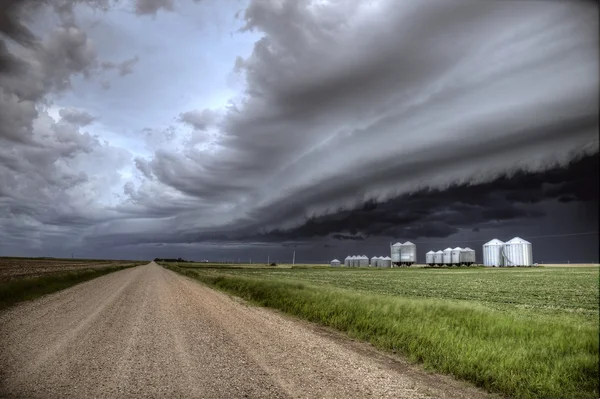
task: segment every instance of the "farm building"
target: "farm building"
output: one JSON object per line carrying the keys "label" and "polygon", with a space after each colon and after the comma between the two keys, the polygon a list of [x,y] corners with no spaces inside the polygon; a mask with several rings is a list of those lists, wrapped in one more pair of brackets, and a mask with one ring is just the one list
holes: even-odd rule
{"label": "farm building", "polygon": [[351,257],[349,256],[347,256],[344,260],[344,265],[345,267],[349,267],[350,265],[350,261]]}
{"label": "farm building", "polygon": [[370,262],[371,267],[378,267],[379,265],[379,257],[375,256],[374,255],[371,259],[371,264]]}
{"label": "farm building", "polygon": [[503,258],[502,253],[504,242],[497,239],[492,239],[492,240],[483,245],[483,262],[484,266],[488,266],[495,267],[503,266]]}
{"label": "farm building", "polygon": [[416,262],[416,245],[409,241],[408,241],[401,245],[400,250],[401,251],[400,256],[400,264],[410,266]]}
{"label": "farm building", "polygon": [[425,263],[430,266],[435,264],[435,254],[437,254],[433,251],[430,251],[426,253],[426,261]]}
{"label": "farm building", "polygon": [[434,261],[434,263],[438,265],[442,265],[443,263],[443,254],[444,252],[440,250],[439,250],[435,252]]}
{"label": "farm building", "polygon": [[392,260],[391,257],[382,257],[384,258],[380,259],[380,267],[386,268],[390,268],[392,264]]}
{"label": "farm building", "polygon": [[502,250],[503,262],[503,266],[533,266],[532,253],[532,247],[531,243],[518,237],[516,237],[504,243]]}
{"label": "farm building", "polygon": [[358,261],[359,261],[357,266],[362,267],[368,267],[369,265],[369,258],[365,255],[363,255],[359,257]]}
{"label": "farm building", "polygon": [[442,263],[446,265],[451,265],[452,263],[452,249],[450,248],[445,248],[447,249],[443,250],[443,256]]}
{"label": "farm building", "polygon": [[462,249],[463,248],[457,247],[451,250],[451,263],[455,265],[460,265],[461,261],[460,262],[460,257]]}
{"label": "farm building", "polygon": [[330,264],[331,267],[339,267],[341,264],[339,260],[335,259],[331,261]]}
{"label": "farm building", "polygon": [[391,246],[391,260],[392,264],[399,264],[401,260],[401,249],[402,245],[399,241]]}
{"label": "farm building", "polygon": [[471,265],[475,263],[475,252],[474,250],[467,247],[461,251],[460,256],[460,263],[463,264],[467,265]]}

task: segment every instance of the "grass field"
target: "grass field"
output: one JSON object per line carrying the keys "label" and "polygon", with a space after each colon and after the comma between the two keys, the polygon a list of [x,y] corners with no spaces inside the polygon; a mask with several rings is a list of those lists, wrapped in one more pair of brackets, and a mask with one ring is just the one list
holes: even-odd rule
{"label": "grass field", "polygon": [[69,287],[74,285],[106,274],[143,264],[148,262],[116,261],[91,261],[55,259],[0,258],[0,310],[4,309],[22,301],[31,300]]}
{"label": "grass field", "polygon": [[443,372],[472,382],[490,391],[517,398],[561,398],[598,397],[599,359],[598,321],[599,268],[505,268],[416,269],[278,268],[251,268],[201,267],[168,265],[172,269],[195,278],[207,284],[257,303],[344,331],[353,337],[369,341],[379,348],[401,354],[433,371]]}

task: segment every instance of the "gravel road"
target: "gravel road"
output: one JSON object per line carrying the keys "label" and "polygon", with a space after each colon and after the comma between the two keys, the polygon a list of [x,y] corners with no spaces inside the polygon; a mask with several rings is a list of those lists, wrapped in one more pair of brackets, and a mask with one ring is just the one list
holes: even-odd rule
{"label": "gravel road", "polygon": [[487,394],[449,377],[427,373],[394,357],[379,353],[367,344],[353,341],[331,330],[289,317],[268,309],[251,306],[152,263],[97,278],[35,301],[24,303],[0,313],[0,397],[41,398],[117,398],[121,397],[172,398],[482,398]]}

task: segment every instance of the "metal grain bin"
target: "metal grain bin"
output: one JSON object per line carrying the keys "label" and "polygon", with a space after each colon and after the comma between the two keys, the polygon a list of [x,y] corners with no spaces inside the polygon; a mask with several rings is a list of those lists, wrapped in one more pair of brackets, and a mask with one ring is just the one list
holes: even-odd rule
{"label": "metal grain bin", "polygon": [[456,265],[460,265],[460,256],[462,249],[463,248],[457,247],[451,250],[451,260],[452,264]]}
{"label": "metal grain bin", "polygon": [[471,265],[475,263],[475,252],[474,250],[469,248],[468,246],[461,251],[460,258],[460,263],[463,264],[467,265]]}
{"label": "metal grain bin", "polygon": [[386,268],[390,268],[392,264],[392,259],[389,257],[385,257],[380,260],[381,264],[380,268],[381,267]]}
{"label": "metal grain bin", "polygon": [[368,267],[369,265],[369,258],[365,255],[361,255],[359,259],[359,263],[358,266],[363,267]]}
{"label": "metal grain bin", "polygon": [[533,266],[532,255],[532,247],[531,243],[518,237],[516,237],[504,243],[502,252],[503,258],[503,264],[506,266]]}
{"label": "metal grain bin", "polygon": [[431,266],[435,264],[435,253],[434,251],[430,251],[426,253],[426,264]]}
{"label": "metal grain bin", "polygon": [[331,267],[338,267],[342,264],[341,263],[339,260],[335,259],[331,261],[330,264]]}
{"label": "metal grain bin", "polygon": [[447,265],[451,265],[452,263],[452,249],[450,248],[445,248],[447,249],[443,250],[443,264]]}
{"label": "metal grain bin", "polygon": [[400,264],[401,258],[401,249],[402,245],[399,241],[391,246],[391,260],[392,264]]}
{"label": "metal grain bin", "polygon": [[443,254],[444,252],[440,250],[439,250],[435,252],[435,256],[434,258],[435,264],[440,265],[444,264],[443,263]]}
{"label": "metal grain bin", "polygon": [[374,255],[371,259],[371,267],[378,267],[379,265],[378,266],[379,261],[379,257],[375,256]]}
{"label": "metal grain bin", "polygon": [[357,262],[357,256],[353,255],[352,257],[351,255],[350,263],[350,267],[356,267],[358,263]]}
{"label": "metal grain bin", "polygon": [[351,257],[349,256],[347,256],[344,260],[344,266],[346,267],[350,267],[350,261]]}
{"label": "metal grain bin", "polygon": [[484,266],[488,266],[495,267],[503,266],[503,261],[502,252],[504,244],[503,242],[497,239],[492,239],[492,240],[483,245],[483,262]]}
{"label": "metal grain bin", "polygon": [[400,256],[400,263],[404,265],[411,265],[416,263],[416,245],[409,241],[408,241],[401,245],[400,250],[401,251]]}

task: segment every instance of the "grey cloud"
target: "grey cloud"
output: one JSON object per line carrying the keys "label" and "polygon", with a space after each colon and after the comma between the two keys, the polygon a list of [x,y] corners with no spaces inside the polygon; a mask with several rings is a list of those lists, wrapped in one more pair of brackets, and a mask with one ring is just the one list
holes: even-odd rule
{"label": "grey cloud", "polygon": [[181,114],[179,118],[180,121],[189,125],[195,129],[201,130],[205,130],[216,122],[218,116],[215,112],[209,109],[202,110],[189,111]]}
{"label": "grey cloud", "polygon": [[139,62],[139,58],[136,54],[136,56],[118,63],[113,62],[109,61],[103,61],[101,64],[102,69],[109,70],[116,69],[121,77],[131,74],[135,65]]}
{"label": "grey cloud", "polygon": [[141,158],[137,157],[136,159],[135,157],[135,164],[138,170],[148,179],[152,180],[153,178],[151,169],[147,161]]}
{"label": "grey cloud", "polygon": [[136,14],[141,15],[156,15],[157,12],[162,9],[166,11],[173,11],[175,0],[135,0],[135,10]]}
{"label": "grey cloud", "polygon": [[61,109],[59,112],[60,117],[66,121],[75,125],[84,126],[88,125],[93,122],[96,118],[85,111],[71,108]]}
{"label": "grey cloud", "polygon": [[[135,1],[135,11],[137,15],[156,15],[160,10],[167,11],[174,11],[176,2],[175,0],[132,0]],[[191,0],[196,3],[202,0]]]}

